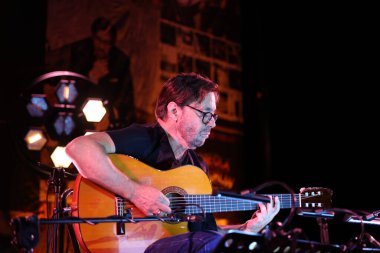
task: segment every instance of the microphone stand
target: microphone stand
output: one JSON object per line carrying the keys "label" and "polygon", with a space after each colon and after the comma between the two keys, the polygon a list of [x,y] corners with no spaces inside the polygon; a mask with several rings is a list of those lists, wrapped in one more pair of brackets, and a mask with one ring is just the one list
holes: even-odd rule
{"label": "microphone stand", "polygon": [[64,205],[66,205],[66,197],[72,192],[69,190],[65,191],[61,196],[61,194],[64,182],[65,171],[63,167],[54,167],[48,180],[49,189],[54,189],[54,204],[53,219],[40,219],[40,224],[53,224],[53,236],[52,241],[53,247],[53,253],[64,252],[64,226],[67,225],[69,230],[70,236],[73,242],[74,251],[79,253],[79,248],[73,240],[73,233],[71,225],[74,223],[85,223],[94,224],[108,222],[116,222],[120,223],[131,222],[145,221],[158,220],[169,220],[173,221],[173,217],[165,218],[150,217],[142,218],[138,218],[132,219],[126,215],[126,217],[114,216],[116,217],[98,218],[70,218],[68,217],[64,218]]}
{"label": "microphone stand", "polygon": [[[131,218],[131,213],[124,216],[115,216],[100,218],[85,218],[73,217],[45,219],[46,218],[38,219],[37,215],[33,215],[29,217],[19,217],[12,219],[11,224],[14,229],[12,234],[13,234],[12,244],[19,247],[23,252],[32,253],[40,238],[39,228],[39,224],[54,224],[55,227],[59,226],[70,225],[77,223],[85,223],[93,225],[100,223],[134,223],[144,221],[157,221],[178,222],[183,220],[175,218],[174,216],[164,217],[163,218],[157,217]],[[56,234],[53,239],[53,253],[63,253],[63,241],[58,242],[58,234]],[[73,248],[75,253],[80,253],[79,244],[75,241],[73,241]]]}
{"label": "microphone stand", "polygon": [[173,222],[173,218],[172,217],[164,218],[155,217],[133,218],[133,219],[128,217],[120,216],[109,216],[111,217],[97,218],[81,218],[77,217],[54,219],[45,219],[43,218],[39,220],[40,225],[41,224],[67,224],[82,223],[86,223],[91,225],[95,225],[99,223],[135,223],[143,221],[169,221]]}
{"label": "microphone stand", "polygon": [[[29,252],[33,252],[33,249],[37,244],[40,238],[39,233],[39,228],[38,219],[36,215],[32,215],[31,217],[20,217],[12,219],[10,224],[13,230],[13,235],[12,244],[19,247],[24,251]],[[60,219],[62,214],[61,203],[61,197],[60,195],[63,184],[64,174],[65,172],[63,168],[56,168],[54,167],[52,171],[48,180],[48,191],[53,188],[54,192],[54,206],[53,215],[51,221],[56,221]],[[56,222],[50,222],[54,224],[52,241],[53,247],[53,253],[63,252],[63,226]],[[47,247],[50,248],[50,243],[47,243]]]}
{"label": "microphone stand", "polygon": [[320,240],[322,244],[329,244],[330,242],[329,236],[328,225],[326,218],[319,218],[321,217],[317,218],[317,222],[320,228]]}
{"label": "microphone stand", "polygon": [[379,216],[380,212],[380,210],[376,210],[378,211],[375,211],[365,216],[365,220],[370,221],[374,220],[375,219]]}
{"label": "microphone stand", "polygon": [[[54,167],[48,180],[48,184],[49,188],[53,188],[54,190],[54,203],[53,220],[57,220],[61,218],[62,214],[61,203],[61,195],[60,197],[62,186],[63,188],[64,175],[65,171],[63,167]],[[54,223],[53,234],[53,253],[62,252],[63,252],[63,241],[64,229],[63,225],[59,225],[58,223]],[[49,247],[49,245],[46,246]]]}
{"label": "microphone stand", "polygon": [[327,220],[330,219],[334,218],[335,214],[334,212],[321,210],[310,210],[312,211],[305,210],[301,210],[298,214],[298,215],[306,217],[311,217],[316,218],[318,224],[320,229],[320,240],[322,244],[329,244],[330,242],[329,235],[328,224]]}

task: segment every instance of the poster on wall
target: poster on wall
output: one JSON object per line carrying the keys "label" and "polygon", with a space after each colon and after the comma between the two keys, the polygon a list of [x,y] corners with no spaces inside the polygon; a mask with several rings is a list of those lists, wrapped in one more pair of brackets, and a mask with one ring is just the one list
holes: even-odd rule
{"label": "poster on wall", "polygon": [[[153,26],[148,24],[159,24],[160,14],[159,6],[149,1],[137,4],[133,1],[127,0],[93,0],[66,1],[48,0],[48,7],[46,41],[46,71],[69,70],[87,76],[93,84],[91,94],[78,94],[82,96],[95,96],[104,100],[108,110],[109,123],[105,128],[122,127],[136,121],[146,121],[153,113],[156,95],[160,87],[156,85],[159,73],[160,57],[159,43],[160,37],[158,26]],[[150,36],[140,36],[145,34]]]}

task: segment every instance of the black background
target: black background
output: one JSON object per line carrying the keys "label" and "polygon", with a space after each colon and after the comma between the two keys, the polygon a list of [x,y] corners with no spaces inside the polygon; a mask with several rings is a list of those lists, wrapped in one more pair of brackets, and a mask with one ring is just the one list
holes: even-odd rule
{"label": "black background", "polygon": [[[311,4],[271,6],[262,4],[243,7],[243,49],[245,88],[246,152],[246,180],[257,183],[271,179],[284,182],[297,192],[300,187],[318,186],[333,189],[333,207],[357,211],[362,210],[378,210],[378,170],[379,166],[378,153],[379,136],[377,83],[379,83],[377,63],[379,57],[376,30],[379,23],[372,6],[356,5],[315,5]],[[340,216],[330,225],[332,240],[341,242],[353,236],[358,227],[342,224]],[[315,220],[301,221],[308,223],[307,228],[318,228]],[[313,231],[318,235],[318,229]]]}

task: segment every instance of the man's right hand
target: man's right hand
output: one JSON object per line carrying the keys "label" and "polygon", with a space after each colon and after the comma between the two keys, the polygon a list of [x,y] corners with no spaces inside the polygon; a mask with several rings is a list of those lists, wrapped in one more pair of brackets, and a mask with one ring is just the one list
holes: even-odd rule
{"label": "man's right hand", "polygon": [[149,216],[154,215],[158,215],[162,213],[167,213],[167,214],[171,213],[171,208],[169,207],[170,201],[165,195],[155,188],[147,185],[140,184],[136,184],[133,194],[130,197],[130,201],[132,201],[140,211]]}

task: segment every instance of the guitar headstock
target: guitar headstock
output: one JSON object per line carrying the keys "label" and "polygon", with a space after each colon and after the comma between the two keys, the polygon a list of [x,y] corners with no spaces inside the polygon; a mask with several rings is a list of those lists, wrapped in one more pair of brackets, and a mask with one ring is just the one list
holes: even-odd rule
{"label": "guitar headstock", "polygon": [[331,199],[333,191],[331,189],[320,187],[309,187],[305,188],[301,188],[300,192],[301,194],[301,207],[306,208],[327,209],[331,207],[331,203],[332,201]]}

